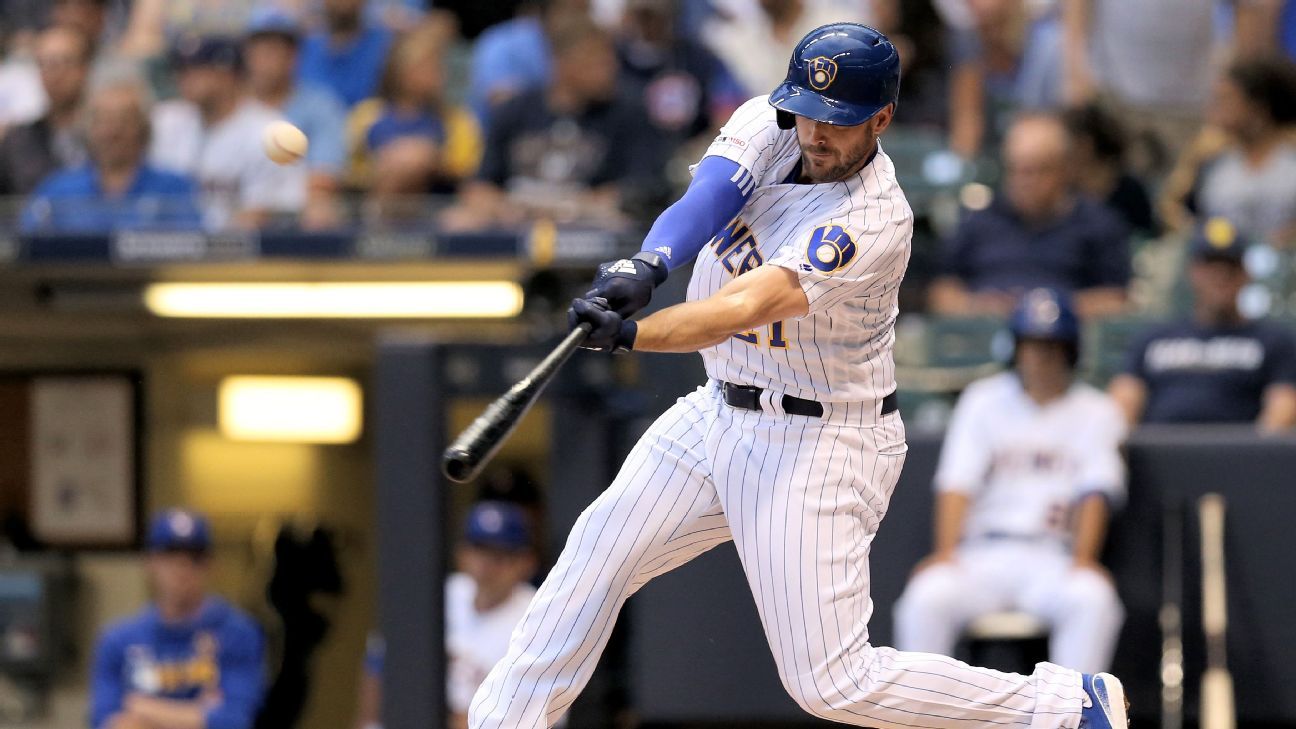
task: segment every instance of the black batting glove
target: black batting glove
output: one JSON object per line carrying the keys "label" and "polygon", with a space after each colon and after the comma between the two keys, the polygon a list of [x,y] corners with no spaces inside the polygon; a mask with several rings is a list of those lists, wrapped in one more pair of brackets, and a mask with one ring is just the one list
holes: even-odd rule
{"label": "black batting glove", "polygon": [[626,320],[649,304],[654,289],[667,279],[669,271],[663,258],[655,252],[640,252],[632,257],[601,264],[593,281],[593,288],[582,297],[586,299],[602,298],[607,302],[608,308]]}
{"label": "black batting glove", "polygon": [[568,311],[569,328],[575,330],[581,323],[589,323],[592,327],[591,333],[581,346],[587,349],[618,354],[628,352],[632,349],[638,326],[633,322],[627,322],[617,313],[609,309],[606,301],[600,298],[586,299],[574,299]]}

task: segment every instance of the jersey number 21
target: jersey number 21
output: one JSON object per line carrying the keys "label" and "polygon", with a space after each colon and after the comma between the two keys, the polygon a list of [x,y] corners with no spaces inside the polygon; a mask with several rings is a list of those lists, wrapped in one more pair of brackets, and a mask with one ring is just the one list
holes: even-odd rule
{"label": "jersey number 21", "polygon": [[[775,348],[788,348],[788,343],[784,337],[784,323],[782,320],[773,322],[766,327],[768,334],[767,340],[770,347]],[[756,346],[761,346],[761,336],[759,330],[751,330],[733,335],[735,338]]]}

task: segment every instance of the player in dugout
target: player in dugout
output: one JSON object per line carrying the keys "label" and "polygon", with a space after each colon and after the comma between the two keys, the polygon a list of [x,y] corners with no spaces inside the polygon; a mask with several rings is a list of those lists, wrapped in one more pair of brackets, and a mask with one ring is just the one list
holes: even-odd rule
{"label": "player in dugout", "polygon": [[252,727],[264,694],[263,639],[260,629],[248,615],[208,591],[210,572],[211,530],[206,518],[196,513],[173,508],[154,517],[148,535],[148,573],[155,600],[142,611],[105,629],[96,647],[91,673],[90,729],[248,729]]}
{"label": "player in dugout", "polygon": [[[503,501],[487,500],[474,503],[467,515],[463,535],[456,552],[457,570],[446,579],[445,594],[447,671],[448,729],[463,729],[468,726],[468,709],[473,696],[494,665],[506,654],[510,637],[537,591],[528,581],[535,574],[538,564],[530,515],[519,504]],[[368,643],[355,729],[381,729],[381,679],[385,650],[383,638],[373,635]]]}
{"label": "player in dugout", "polygon": [[1127,430],[1122,414],[1110,396],[1074,378],[1080,339],[1079,322],[1067,298],[1050,289],[1034,289],[1022,298],[1009,323],[1015,342],[1012,370],[976,381],[961,395],[946,435],[936,475],[935,550],[915,570],[895,610],[897,648],[952,656],[961,630],[978,616],[1005,610],[1020,610],[1041,619],[1050,629],[1049,661],[1089,673],[1108,671],[1125,613],[1108,572],[1099,562],[1111,505],[1125,498],[1125,471],[1119,449]]}

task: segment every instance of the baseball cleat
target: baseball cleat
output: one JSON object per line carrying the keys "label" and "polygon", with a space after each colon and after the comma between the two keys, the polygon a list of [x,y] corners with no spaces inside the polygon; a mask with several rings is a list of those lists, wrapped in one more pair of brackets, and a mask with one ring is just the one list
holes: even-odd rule
{"label": "baseball cleat", "polygon": [[1113,675],[1108,673],[1082,674],[1082,685],[1086,693],[1086,700],[1083,709],[1079,729],[1125,729],[1129,726],[1127,715],[1128,702],[1121,682]]}

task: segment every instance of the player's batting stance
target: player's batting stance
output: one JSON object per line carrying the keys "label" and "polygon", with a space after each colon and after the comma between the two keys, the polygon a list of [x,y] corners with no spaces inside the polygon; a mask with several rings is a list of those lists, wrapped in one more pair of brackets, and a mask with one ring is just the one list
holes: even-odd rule
{"label": "player's batting stance", "polygon": [[[579,517],[561,556],[514,634],[508,654],[492,671],[472,702],[469,725],[477,729],[552,727],[589,679],[623,602],[648,581],[729,540],[735,542],[785,689],[807,711],[822,718],[870,727],[1126,727],[1123,688],[1108,674],[1089,676],[1044,662],[1029,677],[971,667],[947,657],[872,647],[868,642],[869,596],[868,553],[906,456],[905,432],[896,406],[892,344],[898,290],[909,258],[912,214],[877,139],[893,120],[899,84],[899,60],[894,46],[876,30],[846,22],[815,29],[796,46],[784,85],[741,106],[710,147],[685,195],[657,219],[639,255],[601,266],[592,291],[572,304],[570,319],[595,327],[587,346],[608,351],[701,352],[710,381],[665,412],[635,446],[614,483]],[[629,322],[673,267],[697,256],[687,302]]]}

